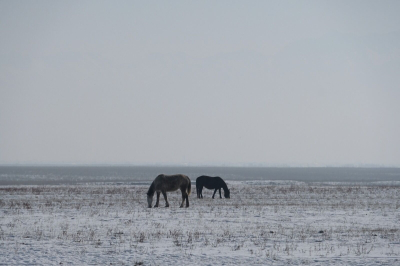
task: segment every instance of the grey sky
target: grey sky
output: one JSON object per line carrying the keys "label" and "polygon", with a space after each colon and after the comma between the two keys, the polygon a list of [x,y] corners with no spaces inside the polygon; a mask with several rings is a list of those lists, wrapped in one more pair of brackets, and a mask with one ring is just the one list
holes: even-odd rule
{"label": "grey sky", "polygon": [[0,163],[192,163],[196,164],[249,163],[308,165],[349,164],[379,164],[400,166],[400,1],[136,1],[0,1]]}

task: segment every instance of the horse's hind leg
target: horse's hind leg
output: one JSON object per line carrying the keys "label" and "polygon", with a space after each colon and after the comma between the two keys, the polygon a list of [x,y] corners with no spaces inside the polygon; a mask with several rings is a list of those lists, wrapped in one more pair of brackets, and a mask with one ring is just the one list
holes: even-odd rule
{"label": "horse's hind leg", "polygon": [[162,191],[162,193],[166,202],[166,206],[164,207],[169,207],[169,204],[167,199],[167,195],[165,191]]}
{"label": "horse's hind leg", "polygon": [[185,190],[186,205],[186,207],[189,207],[189,203],[188,194]]}
{"label": "horse's hind leg", "polygon": [[199,198],[203,198],[202,193],[202,191],[203,187],[201,186],[199,186],[195,189],[197,189],[197,197]]}
{"label": "horse's hind leg", "polygon": [[185,201],[186,198],[186,207],[190,206],[189,205],[188,199],[188,195],[185,190],[186,189],[181,189],[182,195],[182,202],[180,206],[180,208],[182,208]]}

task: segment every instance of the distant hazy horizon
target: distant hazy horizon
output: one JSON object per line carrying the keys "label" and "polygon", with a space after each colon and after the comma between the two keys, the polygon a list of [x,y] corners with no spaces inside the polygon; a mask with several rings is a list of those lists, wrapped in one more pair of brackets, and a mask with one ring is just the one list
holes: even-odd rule
{"label": "distant hazy horizon", "polygon": [[69,164],[86,165],[100,164],[167,165],[344,166],[400,167],[400,1],[110,1],[0,1],[0,164],[59,165]]}
{"label": "distant hazy horizon", "polygon": [[373,164],[324,164],[319,165],[315,164],[277,164],[255,163],[156,163],[106,163],[108,162],[100,163],[61,163],[0,163],[0,167],[2,166],[31,167],[70,167],[68,166],[75,167],[87,166],[90,167],[121,167],[168,167],[229,167],[252,168],[400,168],[400,166],[393,165]]}
{"label": "distant hazy horizon", "polygon": [[162,173],[167,175],[180,173],[188,176],[193,184],[197,177],[204,175],[213,176],[219,176],[227,181],[243,181],[250,182],[265,181],[280,182],[284,181],[297,182],[320,182],[356,184],[367,183],[378,185],[400,185],[400,168],[346,167],[261,167],[227,166],[143,166],[122,165],[118,166],[113,165],[81,166],[77,165],[61,166],[36,166],[0,166],[0,185],[31,185],[68,184],[101,182],[124,183],[148,185],[153,181],[155,177]]}

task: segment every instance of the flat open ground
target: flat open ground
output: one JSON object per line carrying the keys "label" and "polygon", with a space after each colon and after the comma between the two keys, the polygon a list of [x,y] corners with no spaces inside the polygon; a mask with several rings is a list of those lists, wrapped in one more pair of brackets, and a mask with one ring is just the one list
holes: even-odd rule
{"label": "flat open ground", "polygon": [[[208,190],[203,191],[204,199],[197,199],[193,184],[189,208],[180,208],[180,192],[169,193],[170,208],[147,208],[146,194],[148,186],[122,184],[99,184],[48,186],[0,186],[0,265],[246,265],[321,265],[329,263],[336,265],[400,265],[400,188],[395,186],[331,185],[311,185],[295,182],[231,182],[227,181],[231,191],[231,199],[211,199],[212,191]],[[161,207],[165,204],[161,196]]]}

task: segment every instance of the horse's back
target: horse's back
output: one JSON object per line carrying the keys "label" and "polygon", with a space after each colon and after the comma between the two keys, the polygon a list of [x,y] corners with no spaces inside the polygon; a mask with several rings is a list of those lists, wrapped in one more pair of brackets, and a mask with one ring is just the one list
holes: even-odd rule
{"label": "horse's back", "polygon": [[224,182],[221,177],[216,176],[216,177],[205,176],[201,176],[196,179],[196,186],[203,186],[209,189],[218,188],[220,188]]}
{"label": "horse's back", "polygon": [[191,182],[188,176],[181,174],[169,175],[159,174],[154,181],[156,186],[156,190],[173,191],[174,191],[178,189],[183,185],[184,186],[188,186]]}

